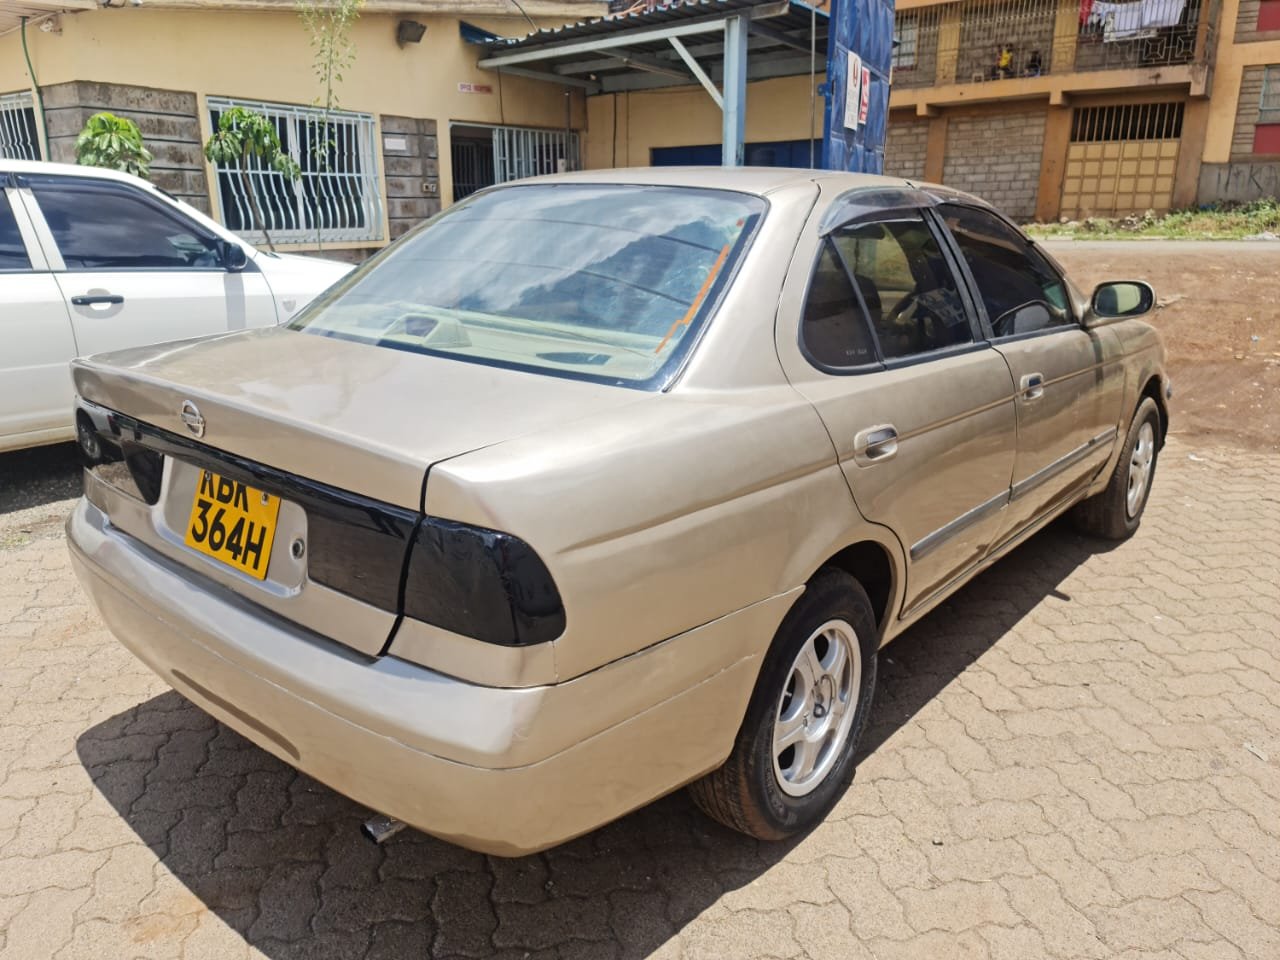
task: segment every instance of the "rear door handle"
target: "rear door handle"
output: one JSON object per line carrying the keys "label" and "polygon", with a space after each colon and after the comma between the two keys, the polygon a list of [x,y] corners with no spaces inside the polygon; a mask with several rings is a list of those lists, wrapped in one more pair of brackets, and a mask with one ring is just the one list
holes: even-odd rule
{"label": "rear door handle", "polygon": [[898,446],[898,433],[893,425],[886,424],[872,427],[859,432],[855,437],[855,457],[870,462],[877,462],[891,458],[896,454]]}
{"label": "rear door handle", "polygon": [[125,298],[120,295],[103,294],[101,295],[80,295],[71,297],[71,303],[76,306],[111,305],[116,305],[123,304]]}
{"label": "rear door handle", "polygon": [[1020,390],[1022,397],[1026,400],[1033,400],[1042,397],[1044,393],[1044,379],[1042,373],[1032,373],[1023,376],[1020,381]]}

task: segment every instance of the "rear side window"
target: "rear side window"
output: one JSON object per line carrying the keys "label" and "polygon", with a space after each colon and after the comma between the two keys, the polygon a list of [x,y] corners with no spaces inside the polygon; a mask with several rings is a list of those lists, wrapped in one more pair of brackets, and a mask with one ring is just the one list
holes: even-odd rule
{"label": "rear side window", "polygon": [[0,271],[9,271],[28,270],[31,266],[24,243],[18,229],[15,217],[10,206],[10,199],[0,190]]}
{"label": "rear side window", "polygon": [[864,365],[878,360],[867,322],[851,286],[849,276],[829,242],[825,246],[809,287],[802,324],[802,340],[812,359],[825,366],[844,367]]}
{"label": "rear side window", "polygon": [[179,270],[220,268],[216,239],[127,186],[71,178],[31,177],[31,187],[68,270],[171,269]]}
{"label": "rear side window", "polygon": [[[902,214],[886,220],[863,223],[840,229],[828,241],[810,289],[803,325],[803,340],[813,359],[831,366],[852,366],[862,362],[902,360],[974,342],[972,327],[954,277],[932,232],[919,214]],[[836,312],[831,301],[838,286],[848,299],[850,315]],[[845,275],[843,285],[827,276],[837,264]]]}
{"label": "rear side window", "polygon": [[1074,325],[1065,286],[1057,273],[1020,233],[991,213],[974,208],[946,205],[940,210],[966,261],[986,310],[995,338],[1008,337]]}

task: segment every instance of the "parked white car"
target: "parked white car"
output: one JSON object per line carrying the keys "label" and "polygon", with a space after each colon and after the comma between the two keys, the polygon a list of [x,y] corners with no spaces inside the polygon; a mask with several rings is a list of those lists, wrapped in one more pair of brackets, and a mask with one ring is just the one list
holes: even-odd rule
{"label": "parked white car", "polygon": [[73,439],[73,387],[68,363],[75,357],[284,322],[352,268],[346,263],[259,251],[196,210],[135,177],[101,169],[49,163],[0,159],[0,386],[0,451]]}

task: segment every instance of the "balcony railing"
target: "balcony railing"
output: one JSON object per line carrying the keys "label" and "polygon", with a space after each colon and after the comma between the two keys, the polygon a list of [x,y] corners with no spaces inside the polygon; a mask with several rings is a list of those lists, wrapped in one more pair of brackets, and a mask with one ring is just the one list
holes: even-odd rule
{"label": "balcony railing", "polygon": [[893,84],[900,88],[937,86],[1076,72],[1142,68],[1206,62],[1212,51],[1212,32],[1217,0],[1132,0],[1120,3],[1097,0],[962,0],[958,2],[898,12],[896,21]]}

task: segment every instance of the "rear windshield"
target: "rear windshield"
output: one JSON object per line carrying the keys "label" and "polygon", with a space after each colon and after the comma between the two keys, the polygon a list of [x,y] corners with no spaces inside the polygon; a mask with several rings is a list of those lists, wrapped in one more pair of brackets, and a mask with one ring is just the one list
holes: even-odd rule
{"label": "rear windshield", "polygon": [[498,189],[458,204],[365,265],[290,324],[295,329],[388,347],[632,386],[660,387],[690,346],[731,276],[766,207],[762,198],[727,191],[627,185],[535,184]]}

